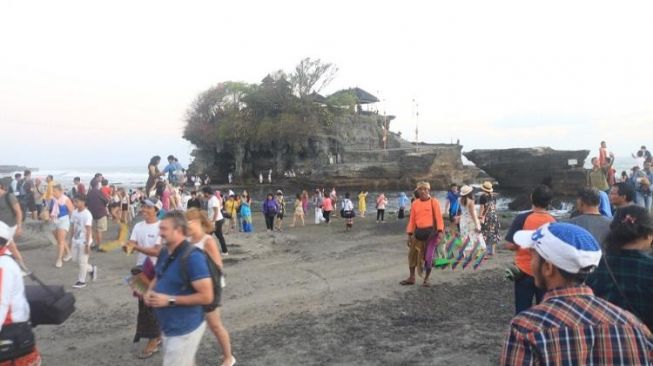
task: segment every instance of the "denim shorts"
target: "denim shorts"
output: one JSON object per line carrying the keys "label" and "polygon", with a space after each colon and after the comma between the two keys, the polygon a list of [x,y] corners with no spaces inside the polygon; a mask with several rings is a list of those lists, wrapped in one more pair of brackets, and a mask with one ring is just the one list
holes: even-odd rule
{"label": "denim shorts", "polygon": [[68,231],[70,230],[70,219],[68,215],[54,219],[54,223],[55,229],[63,230],[67,232]]}

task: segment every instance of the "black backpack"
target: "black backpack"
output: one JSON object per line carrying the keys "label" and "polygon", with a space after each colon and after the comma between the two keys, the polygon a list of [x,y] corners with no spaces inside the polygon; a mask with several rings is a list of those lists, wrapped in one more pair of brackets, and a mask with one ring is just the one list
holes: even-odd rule
{"label": "black backpack", "polygon": [[205,259],[209,270],[210,276],[212,280],[214,297],[211,304],[203,306],[206,312],[210,312],[212,311],[221,305],[222,283],[221,278],[222,280],[223,273],[219,267],[215,263],[203,250],[192,245],[186,241],[183,245],[187,245],[183,250],[180,260],[181,271],[185,285],[185,288],[191,288],[192,286],[187,270],[188,266],[188,258],[193,251],[197,251],[201,252]]}

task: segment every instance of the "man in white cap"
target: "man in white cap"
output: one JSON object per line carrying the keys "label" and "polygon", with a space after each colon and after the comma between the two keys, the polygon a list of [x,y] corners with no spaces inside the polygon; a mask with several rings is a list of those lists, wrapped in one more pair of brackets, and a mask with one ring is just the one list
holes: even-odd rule
{"label": "man in white cap", "polygon": [[514,243],[532,252],[531,266],[537,286],[547,290],[541,303],[521,312],[512,319],[500,360],[500,365],[582,365],[586,364],[607,365],[650,365],[653,361],[653,336],[646,326],[632,314],[594,295],[591,289],[584,284],[585,279],[599,264],[602,253],[599,245],[588,231],[576,225],[564,223],[549,223],[534,231],[518,231],[514,236]]}
{"label": "man in white cap", "polygon": [[4,360],[1,364],[33,366],[41,365],[41,358],[35,346],[34,336],[30,322],[30,308],[25,293],[25,289],[22,272],[18,264],[12,257],[7,246],[10,242],[12,235],[11,229],[4,223],[0,221],[0,344],[4,345],[0,349],[0,359]]}

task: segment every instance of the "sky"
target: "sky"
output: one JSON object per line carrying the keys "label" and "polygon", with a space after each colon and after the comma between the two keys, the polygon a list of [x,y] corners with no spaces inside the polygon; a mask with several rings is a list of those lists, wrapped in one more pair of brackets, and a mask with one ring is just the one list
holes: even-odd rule
{"label": "sky", "polygon": [[66,1],[0,0],[0,121],[4,134],[0,164],[20,164],[42,168],[146,165],[152,155],[176,154],[184,165],[189,162],[192,146],[181,138],[186,108],[200,92],[224,80],[259,82],[267,73],[282,69],[290,71],[304,56],[334,63],[340,70],[323,94],[357,85],[380,97],[379,110],[398,116],[390,128],[413,140],[417,123],[421,142],[462,142],[464,149],[545,146],[563,149],[597,149],[601,139],[618,155],[626,156],[643,144],[653,145],[653,50],[651,46],[653,2],[603,1],[320,1]]}

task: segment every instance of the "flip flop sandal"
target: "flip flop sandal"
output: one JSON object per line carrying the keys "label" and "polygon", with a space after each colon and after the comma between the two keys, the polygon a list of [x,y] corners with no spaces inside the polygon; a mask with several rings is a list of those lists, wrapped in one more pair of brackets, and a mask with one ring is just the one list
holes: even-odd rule
{"label": "flip flop sandal", "polygon": [[414,285],[415,283],[416,282],[412,282],[407,280],[404,280],[399,283],[399,284],[403,286]]}
{"label": "flip flop sandal", "polygon": [[151,358],[154,354],[159,352],[159,348],[158,345],[155,349],[149,352],[143,352],[138,355],[138,358],[141,359],[147,359]]}
{"label": "flip flop sandal", "polygon": [[429,282],[425,282],[420,286],[427,288],[431,287],[431,284]]}

